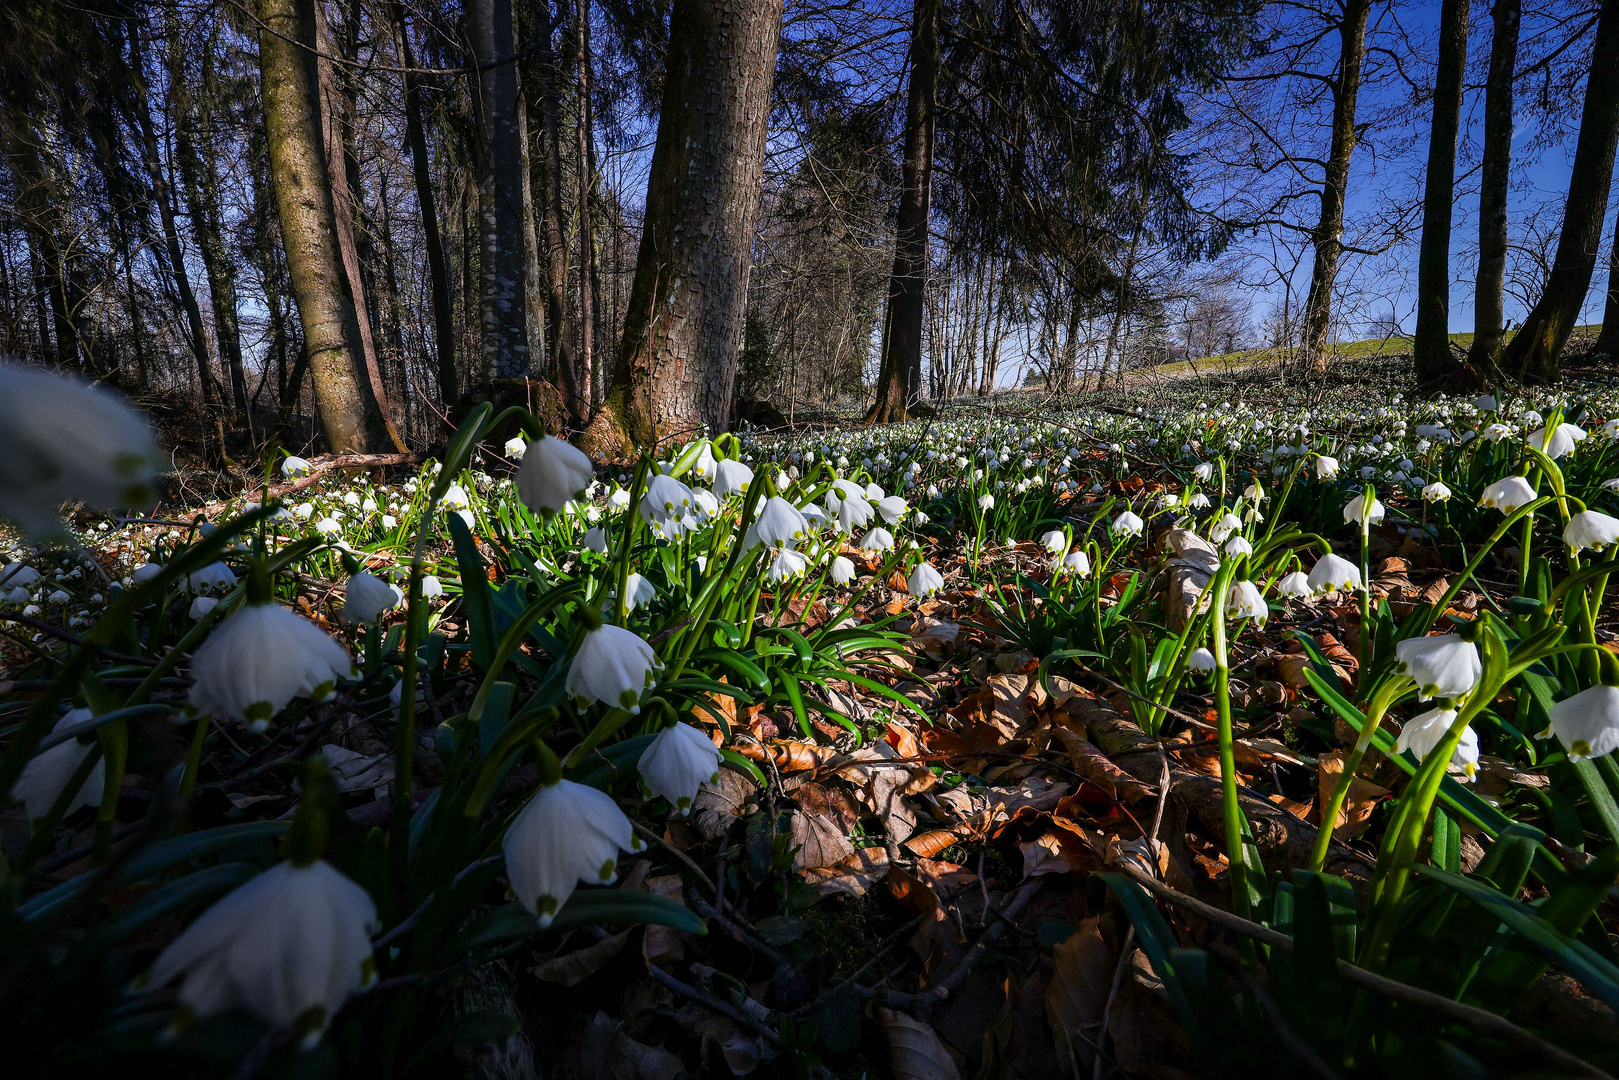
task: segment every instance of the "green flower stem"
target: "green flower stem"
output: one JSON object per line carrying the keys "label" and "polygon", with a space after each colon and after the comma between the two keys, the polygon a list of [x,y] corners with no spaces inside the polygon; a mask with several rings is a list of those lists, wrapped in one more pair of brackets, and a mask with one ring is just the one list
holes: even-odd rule
{"label": "green flower stem", "polygon": [[651,463],[651,456],[643,455],[632,480],[629,504],[626,509],[626,519],[620,538],[620,548],[617,559],[617,582],[616,625],[626,626],[629,609],[628,582],[632,550],[641,520],[639,505],[644,494]]}
{"label": "green flower stem", "polygon": [[[1216,578],[1211,604],[1214,612],[1213,639],[1215,660],[1214,689],[1217,713],[1220,762],[1221,766],[1223,810],[1233,909],[1243,919],[1251,918],[1241,810],[1238,795],[1229,689],[1229,662],[1224,611],[1230,584],[1230,569],[1222,568]],[[1251,964],[1254,959],[1252,942],[1244,946],[1244,960]]]}
{"label": "green flower stem", "polygon": [[1410,680],[1402,676],[1384,681],[1372,695],[1366,715],[1366,720],[1337,780],[1321,817],[1321,824],[1308,866],[1311,871],[1319,872],[1323,869],[1340,812],[1357,771],[1361,764],[1389,707],[1412,688]]}
{"label": "green flower stem", "polygon": [[199,718],[186,759],[182,781],[179,791],[179,796],[182,802],[188,801],[194,792],[200,768],[200,764],[205,743],[212,726],[211,713]]}

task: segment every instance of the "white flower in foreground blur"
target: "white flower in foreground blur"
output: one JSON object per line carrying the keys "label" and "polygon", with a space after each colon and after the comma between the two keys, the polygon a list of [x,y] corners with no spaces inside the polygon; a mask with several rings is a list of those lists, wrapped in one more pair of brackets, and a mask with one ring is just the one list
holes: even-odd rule
{"label": "white flower in foreground blur", "polygon": [[995,505],[995,497],[991,494],[985,493],[978,498],[977,505],[980,511],[986,511],[992,509]]}
{"label": "white flower in foreground blur", "polygon": [[1061,555],[1066,551],[1068,544],[1068,539],[1065,533],[1059,530],[1050,530],[1041,537],[1041,543],[1045,550],[1054,555]]}
{"label": "white flower in foreground blur", "polygon": [[1320,594],[1337,591],[1346,592],[1359,590],[1363,584],[1359,568],[1351,561],[1329,552],[1318,560],[1306,577],[1311,593]]}
{"label": "white flower in foreground blur", "polygon": [[1306,574],[1300,571],[1293,571],[1280,579],[1277,584],[1277,595],[1284,598],[1302,598],[1311,596],[1314,591]]}
{"label": "white flower in foreground blur", "polygon": [[754,471],[743,462],[728,458],[716,462],[714,467],[713,490],[718,497],[723,498],[746,492],[754,476]]}
{"label": "white flower in foreground blur", "polygon": [[199,596],[194,598],[188,610],[188,617],[195,621],[201,619],[214,609],[220,602],[218,598],[207,596]]}
{"label": "white flower in foreground blur", "polygon": [[829,570],[829,577],[835,585],[844,586],[855,578],[855,566],[853,562],[842,555],[838,555],[832,560]]}
{"label": "white flower in foreground blur", "polygon": [[[12,799],[21,804],[30,823],[46,816],[94,747],[94,740],[86,744],[72,739],[37,754],[28,761],[10,793]],[[69,804],[66,812],[70,814],[83,806],[100,806],[104,792],[105,760],[96,763]],[[91,719],[93,714],[90,709],[76,709],[65,714],[53,726],[54,733]]]}
{"label": "white flower in foreground blur", "polygon": [[1452,490],[1441,481],[1434,481],[1421,489],[1421,496],[1426,502],[1434,503],[1447,501],[1452,495]]}
{"label": "white flower in foreground blur", "polygon": [[1619,519],[1596,511],[1585,510],[1572,515],[1562,533],[1572,555],[1588,548],[1599,552],[1619,540]]}
{"label": "white flower in foreground blur", "polygon": [[1343,508],[1343,516],[1346,523],[1358,523],[1367,528],[1384,520],[1387,508],[1373,496],[1368,506],[1365,496],[1361,495],[1350,500]]}
{"label": "white flower in foreground blur", "polygon": [[192,1021],[241,1007],[274,1029],[291,1030],[306,1049],[315,1045],[347,998],[376,980],[370,936],[378,927],[376,908],[366,891],[322,859],[305,865],[282,861],[233,890],[208,909],[158,955],[146,978],[147,985],[157,987],[180,977],[178,1029]]}
{"label": "white flower in foreground blur", "polygon": [[1573,450],[1577,442],[1587,438],[1587,432],[1576,425],[1564,422],[1548,432],[1544,427],[1530,433],[1528,440],[1531,445],[1543,451],[1547,457],[1554,459],[1564,456]]}
{"label": "white flower in foreground blur", "polygon": [[148,562],[136,568],[131,575],[131,579],[134,584],[141,584],[155,577],[162,571],[163,567],[159,564]]}
{"label": "white flower in foreground blur", "polygon": [[908,509],[908,505],[904,499],[897,495],[882,497],[875,501],[874,505],[877,512],[888,524],[893,525],[899,522]]}
{"label": "white flower in foreground blur", "polygon": [[873,527],[860,540],[857,546],[862,550],[870,552],[878,552],[891,550],[894,546],[894,538],[889,531],[881,527]]}
{"label": "white flower in foreground blur", "polygon": [[[35,584],[42,578],[38,571],[28,565],[17,562],[13,562],[5,565],[0,571],[0,588],[12,588],[25,587]],[[155,568],[152,573],[157,573]]]}
{"label": "white flower in foreground blur", "polygon": [[441,597],[444,591],[440,579],[433,575],[424,575],[421,579],[421,596],[425,599],[429,599]]}
{"label": "white flower in foreground blur", "polygon": [[1619,748],[1619,688],[1598,684],[1553,705],[1549,711],[1549,725],[1536,737],[1547,738],[1555,735],[1565,748],[1571,762],[1601,757]]}
{"label": "white flower in foreground blur", "polygon": [[910,595],[918,597],[928,597],[936,594],[943,586],[943,578],[939,571],[927,562],[922,562],[912,571],[907,580],[907,590]]}
{"label": "white flower in foreground blur", "polygon": [[364,571],[351,575],[345,586],[345,601],[343,614],[346,619],[356,624],[375,623],[387,611],[397,606],[404,599],[398,587]]}
{"label": "white flower in foreground blur", "polygon": [[1533,488],[1523,476],[1509,476],[1486,486],[1478,505],[1499,509],[1504,515],[1510,515],[1521,507],[1534,501],[1537,497]]}
{"label": "white flower in foreground blur", "polygon": [[1269,609],[1257,586],[1252,581],[1239,581],[1232,583],[1225,608],[1227,616],[1234,619],[1247,618],[1253,619],[1256,625],[1262,628],[1268,619]]}
{"label": "white flower in foreground blur", "polygon": [[344,647],[313,623],[274,603],[245,606],[218,625],[192,656],[191,670],[194,681],[186,711],[191,716],[204,715],[216,709],[260,732],[296,696],[307,696],[321,702],[332,698],[337,680],[359,676]]}
{"label": "white flower in foreground blur", "polygon": [[1337,458],[1328,455],[1318,454],[1316,459],[1315,470],[1317,478],[1324,481],[1334,479],[1337,475],[1340,467]]}
{"label": "white flower in foreground blur", "polygon": [[515,480],[520,500],[532,510],[545,514],[555,513],[570,501],[581,497],[593,480],[594,468],[589,458],[581,451],[564,440],[545,434],[540,439],[529,442],[523,454]]}
{"label": "white flower in foreground blur", "polygon": [[[1395,753],[1411,751],[1420,763],[1443,740],[1456,720],[1457,714],[1455,710],[1436,708],[1420,714],[1405,723],[1396,742]],[[1470,726],[1463,729],[1457,746],[1453,752],[1451,764],[1461,770],[1469,780],[1474,776],[1479,756],[1477,735]]]}
{"label": "white flower in foreground blur", "polygon": [[282,461],[281,471],[284,476],[291,478],[299,478],[308,474],[312,468],[311,463],[306,459],[296,456],[289,456]]}
{"label": "white flower in foreground blur", "polygon": [[0,517],[9,518],[31,537],[63,537],[65,533],[57,511],[64,502],[82,502],[101,509],[150,506],[156,499],[155,474],[161,460],[146,420],[114,393],[42,370],[0,362]]}
{"label": "white flower in foreground blur", "polygon": [[512,460],[521,460],[525,455],[528,443],[522,436],[514,436],[505,442],[503,449],[505,456]]}
{"label": "white flower in foreground blur", "polygon": [[1492,394],[1484,394],[1474,398],[1471,404],[1480,412],[1494,412],[1498,407],[1498,401]]}
{"label": "white flower in foreground blur", "polygon": [[718,772],[722,756],[719,750],[705,734],[686,724],[676,723],[663,729],[641,755],[637,768],[647,788],[670,802],[677,813],[683,816],[688,814],[701,784],[718,782]]}
{"label": "white flower in foreground blur", "polygon": [[809,562],[804,555],[790,548],[782,548],[775,554],[766,570],[766,578],[773,583],[779,583],[785,580],[792,580],[804,575]]}
{"label": "white flower in foreground blur", "polygon": [[1458,699],[1473,690],[1482,676],[1482,665],[1476,646],[1455,633],[1404,639],[1396,645],[1399,671],[1411,677],[1418,687],[1420,701],[1437,697]]}
{"label": "white flower in foreground blur", "polygon": [[451,484],[446,490],[440,501],[441,506],[448,510],[457,511],[470,509],[470,499],[465,489],[460,484]]}
{"label": "white flower in foreground blur", "polygon": [[761,509],[751,531],[757,541],[772,549],[793,548],[809,533],[809,523],[804,514],[789,501],[779,496],[772,496]]}
{"label": "white flower in foreground blur", "polygon": [[1115,536],[1139,536],[1145,524],[1140,517],[1127,509],[1112,520],[1111,530]]}
{"label": "white flower in foreground blur", "polygon": [[598,526],[588,530],[583,539],[583,543],[586,548],[598,554],[605,554],[608,549],[606,534],[602,528]]}
{"label": "white flower in foreground blur", "polygon": [[638,715],[640,695],[654,684],[656,671],[662,667],[650,644],[629,630],[607,624],[587,632],[571,664],[565,683],[564,691],[581,704],[594,700]]}
{"label": "white flower in foreground blur", "polygon": [[542,785],[511,823],[502,842],[508,878],[519,903],[536,916],[541,927],[548,927],[579,883],[610,884],[615,880],[619,852],[645,850],[630,822],[610,795],[595,788],[561,779],[555,784]]}
{"label": "white flower in foreground blur", "polygon": [[1206,648],[1200,647],[1195,649],[1188,655],[1187,664],[1189,670],[1201,672],[1212,671],[1217,666],[1214,654]]}
{"label": "white flower in foreground blur", "polygon": [[185,580],[185,587],[188,592],[201,593],[225,590],[235,584],[237,579],[233,571],[222,562],[214,562],[188,574]]}

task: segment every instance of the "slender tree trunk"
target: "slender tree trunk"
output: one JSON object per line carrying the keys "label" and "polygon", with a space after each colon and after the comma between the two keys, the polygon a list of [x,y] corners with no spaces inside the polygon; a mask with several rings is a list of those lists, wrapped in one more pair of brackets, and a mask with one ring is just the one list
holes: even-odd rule
{"label": "slender tree trunk", "polygon": [[1467,52],[1469,0],[1442,0],[1440,38],[1429,146],[1418,276],[1418,291],[1414,351],[1417,385],[1429,391],[1452,387],[1466,375],[1460,362],[1451,352],[1449,332],[1450,271],[1449,261],[1454,193],[1455,158]]}
{"label": "slender tree trunk", "polygon": [[545,250],[546,290],[546,355],[552,358],[558,384],[574,422],[582,427],[589,420],[592,405],[588,370],[581,378],[579,361],[567,329],[566,305],[567,243],[562,217],[563,198],[560,123],[560,90],[559,61],[551,43],[554,27],[548,0],[533,5],[538,21],[534,54],[540,74],[540,114],[544,153],[544,207],[540,223]]}
{"label": "slender tree trunk", "polygon": [[594,353],[595,307],[595,281],[592,269],[594,242],[590,204],[590,186],[593,179],[591,144],[593,140],[590,112],[589,0],[576,0],[573,24],[574,42],[576,111],[577,205],[576,217],[579,240],[579,265],[578,278],[579,300],[579,367],[589,381],[592,407],[605,396],[605,381]]}
{"label": "slender tree trunk", "polygon": [[459,393],[455,360],[455,329],[449,275],[431,170],[431,163],[422,116],[420,84],[418,78],[408,70],[415,67],[403,2],[392,0],[390,7],[397,36],[400,65],[405,68],[404,81],[407,140],[410,146],[416,195],[421,214],[432,301],[436,364],[440,401],[447,409],[457,401]]}
{"label": "slender tree trunk", "polygon": [[1574,327],[1589,289],[1602,239],[1602,227],[1612,182],[1616,149],[1619,145],[1619,0],[1604,0],[1598,24],[1562,230],[1546,289],[1505,351],[1501,367],[1524,382],[1551,383],[1559,377],[1558,358]]}
{"label": "slender tree trunk", "polygon": [[347,290],[333,197],[333,183],[321,118],[319,77],[312,49],[317,38],[313,0],[258,0],[260,69],[269,171],[276,196],[288,274],[298,308],[320,421],[334,453],[367,452],[375,443],[377,405],[369,398],[357,317]]}
{"label": "slender tree trunk", "polygon": [[1610,356],[1619,355],[1619,223],[1616,223],[1614,236],[1610,246],[1609,264],[1602,326],[1593,351]]}
{"label": "slender tree trunk", "polygon": [[868,423],[888,423],[904,419],[917,401],[920,381],[923,315],[928,264],[929,212],[936,103],[936,83],[939,58],[939,0],[914,0],[906,113],[894,258],[889,287],[876,399],[865,418]]}
{"label": "slender tree trunk", "polygon": [[473,58],[480,66],[475,104],[479,144],[477,157],[480,229],[480,339],[483,379],[523,379],[532,375],[527,336],[527,268],[523,237],[523,171],[518,116],[519,96],[512,0],[470,0],[467,10]]}
{"label": "slender tree trunk", "polygon": [[1313,235],[1314,263],[1304,320],[1303,359],[1317,372],[1325,369],[1332,316],[1333,291],[1342,250],[1344,205],[1352,155],[1356,140],[1355,118],[1365,50],[1365,34],[1372,0],[1346,0],[1340,29],[1341,51],[1337,77],[1332,86],[1333,112],[1330,150],[1320,197],[1321,215]]}
{"label": "slender tree trunk", "polygon": [[676,0],[672,13],[658,134],[649,174],[643,235],[612,386],[586,437],[586,448],[600,457],[624,455],[631,446],[729,426],[760,192],[769,108],[781,26],[782,0]]}
{"label": "slender tree trunk", "polygon": [[1480,171],[1479,254],[1475,300],[1475,336],[1468,360],[1476,381],[1487,385],[1499,378],[1498,362],[1503,332],[1503,296],[1508,237],[1507,216],[1513,123],[1514,73],[1518,45],[1521,0],[1496,0],[1492,14],[1493,27],[1490,66],[1487,74],[1483,148]]}

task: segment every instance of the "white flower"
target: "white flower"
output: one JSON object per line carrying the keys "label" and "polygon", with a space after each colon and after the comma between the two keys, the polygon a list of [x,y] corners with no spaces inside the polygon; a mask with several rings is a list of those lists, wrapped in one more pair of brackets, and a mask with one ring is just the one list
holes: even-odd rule
{"label": "white flower", "polygon": [[1571,762],[1604,756],[1619,747],[1619,688],[1598,684],[1553,705],[1549,711],[1549,726],[1536,737],[1545,738],[1555,735],[1564,746]]}
{"label": "white flower", "polygon": [[633,610],[645,606],[653,601],[657,595],[656,589],[649,580],[637,572],[631,572],[626,578],[626,594],[628,598],[628,609]]}
{"label": "white flower", "polygon": [[433,575],[424,575],[421,579],[421,596],[425,599],[441,597],[444,591],[440,579]]}
{"label": "white flower", "polygon": [[[35,584],[42,578],[38,571],[31,567],[21,563],[14,562],[5,565],[0,571],[0,587],[9,588],[25,587]],[[151,573],[157,573],[156,568]]]}
{"label": "white flower", "polygon": [[1494,412],[1498,407],[1498,401],[1492,394],[1483,394],[1473,400],[1471,404],[1480,412]]}
{"label": "white flower", "polygon": [[1546,456],[1555,460],[1572,451],[1576,443],[1585,439],[1588,435],[1582,428],[1570,423],[1561,423],[1549,432],[1544,428],[1537,429],[1528,436],[1530,443],[1544,452]]}
{"label": "white flower", "polygon": [[795,579],[803,575],[809,563],[804,555],[790,548],[781,548],[775,555],[766,570],[766,578],[773,583]]}
{"label": "white flower", "polygon": [[647,522],[663,525],[667,529],[675,525],[674,533],[684,528],[683,522],[692,514],[693,498],[690,487],[667,475],[659,474],[652,477],[640,505],[642,516]]}
{"label": "white flower", "polygon": [[211,592],[217,590],[225,590],[236,583],[236,575],[228,566],[221,562],[214,562],[187,575],[185,582],[186,590],[195,593]]}
{"label": "white flower", "polygon": [[888,551],[894,547],[894,538],[888,530],[881,527],[873,527],[859,540],[858,547],[862,550],[870,552]]}
{"label": "white flower", "polygon": [[588,701],[598,701],[610,707],[620,707],[638,715],[640,695],[654,684],[656,671],[662,667],[650,645],[631,631],[608,623],[588,632],[573,659],[565,683],[565,692],[579,702],[582,709]]}
{"label": "white flower", "polygon": [[589,458],[581,451],[564,440],[545,434],[539,439],[528,443],[516,476],[516,484],[521,501],[532,510],[545,514],[557,512],[569,501],[580,497],[593,480],[594,468]]}
{"label": "white flower", "polygon": [[404,598],[397,587],[365,571],[351,575],[345,586],[344,618],[356,624],[377,622],[385,612],[397,606]]}
{"label": "white flower", "polygon": [[1498,442],[1512,434],[1512,428],[1502,423],[1497,422],[1487,425],[1480,434],[1482,438],[1492,442]]}
{"label": "white flower", "polygon": [[313,623],[274,603],[245,606],[218,625],[192,656],[191,670],[194,682],[186,712],[198,716],[217,709],[260,732],[295,696],[307,696],[323,702],[334,696],[336,680],[359,676],[344,647]]}
{"label": "white flower", "polygon": [[829,570],[829,576],[833,583],[840,586],[846,585],[855,578],[855,566],[853,562],[842,555],[838,555],[832,560]]}
{"label": "white flower", "polygon": [[310,472],[312,467],[310,462],[298,456],[289,456],[283,460],[281,467],[282,474],[290,478],[297,478],[305,476]]}
{"label": "white flower", "polygon": [[615,487],[609,495],[607,502],[610,509],[616,511],[623,511],[629,506],[631,497],[628,491],[620,487]]}
{"label": "white flower", "polygon": [[1474,689],[1482,675],[1482,665],[1475,645],[1455,634],[1446,634],[1404,639],[1396,645],[1399,670],[1412,678],[1419,688],[1419,700],[1428,700],[1435,697],[1460,698]]}
{"label": "white flower", "polygon": [[1421,489],[1421,494],[1424,500],[1433,503],[1448,501],[1452,494],[1451,489],[1441,481],[1434,481]]}
{"label": "white flower", "polygon": [[156,502],[155,474],[161,460],[146,421],[114,393],[41,370],[0,362],[0,470],[0,517],[9,518],[31,536],[58,537],[64,533],[57,511],[64,502],[82,502],[99,508],[144,507]]}
{"label": "white flower", "polygon": [[1225,555],[1233,558],[1252,554],[1253,549],[1251,543],[1239,534],[1228,540],[1222,549]]}
{"label": "white flower", "polygon": [[1211,526],[1210,533],[1211,540],[1217,544],[1222,543],[1235,532],[1242,528],[1242,520],[1228,511]]}
{"label": "white flower", "polygon": [[1215,465],[1211,462],[1202,462],[1194,470],[1194,475],[1198,481],[1206,483],[1212,481],[1215,471]]}
{"label": "white flower", "polygon": [[1140,517],[1131,511],[1126,510],[1113,519],[1110,530],[1117,536],[1138,536],[1142,531],[1144,523]]}
{"label": "white flower", "polygon": [[1201,672],[1211,671],[1217,666],[1214,654],[1206,648],[1200,647],[1195,649],[1188,655],[1187,664],[1188,669]]}
{"label": "white flower", "polygon": [[583,539],[584,546],[590,550],[599,554],[605,554],[609,548],[604,530],[598,526],[588,530]]}
{"label": "white flower", "polygon": [[845,495],[837,505],[834,512],[839,529],[842,533],[852,535],[856,528],[863,528],[875,514],[875,508],[861,495]]}
{"label": "white flower", "polygon": [[986,511],[995,507],[995,499],[993,495],[989,493],[985,493],[978,498],[977,505],[980,511]]}
{"label": "white flower", "polygon": [[329,538],[341,534],[342,528],[340,522],[333,517],[327,516],[318,521],[315,526],[316,531],[321,535]]}
{"label": "white flower", "polygon": [[522,436],[514,436],[506,441],[503,448],[505,456],[513,460],[520,460],[524,457],[528,443]]}
{"label": "white flower", "polygon": [[1562,533],[1572,555],[1587,548],[1600,551],[1619,539],[1619,519],[1596,511],[1587,510],[1572,514]]}
{"label": "white flower", "polygon": [[880,486],[874,483],[870,483],[865,486],[864,491],[864,495],[868,500],[874,504],[878,503],[887,496]]}
{"label": "white flower", "polygon": [[1365,527],[1377,524],[1384,520],[1387,508],[1373,496],[1368,507],[1364,494],[1351,499],[1343,508],[1344,521],[1360,523]]}
{"label": "white flower", "polygon": [[802,512],[789,501],[779,496],[773,496],[766,502],[752,528],[753,533],[758,541],[771,548],[794,548],[810,531],[808,520]]}
{"label": "white flower", "polygon": [[927,562],[922,562],[912,571],[907,580],[907,590],[912,596],[927,597],[935,594],[943,587],[943,578],[939,571]]}
{"label": "white flower", "polygon": [[908,505],[904,499],[896,494],[878,499],[874,504],[879,515],[890,525],[897,524],[907,511]]}
{"label": "white flower", "polygon": [[1314,591],[1306,574],[1300,571],[1294,571],[1281,578],[1277,585],[1277,592],[1279,596],[1301,598],[1311,596]]}
{"label": "white flower", "polygon": [[663,729],[641,755],[638,768],[647,789],[669,801],[680,816],[689,813],[694,799],[702,783],[717,783],[722,754],[707,736],[689,725],[677,723]]}
{"label": "white flower", "polygon": [[743,462],[727,458],[716,462],[714,468],[713,485],[714,493],[721,498],[745,492],[754,477],[754,471]]}
{"label": "white flower", "polygon": [[1601,430],[1601,434],[1605,437],[1612,439],[1619,438],[1619,419],[1611,419],[1605,422]]}
{"label": "white flower", "polygon": [[375,980],[370,936],[378,926],[376,908],[366,891],[322,859],[309,864],[279,863],[226,894],[158,955],[147,977],[150,985],[161,986],[181,977],[179,999],[183,1012],[179,1024],[241,1007],[275,1029],[292,1029],[306,1049],[316,1044],[338,1010],[352,994]]}
{"label": "white flower", "polygon": [[195,621],[204,617],[216,607],[220,601],[216,598],[207,596],[199,596],[194,598],[188,610],[188,617]]}
{"label": "white flower", "polygon": [[460,484],[451,484],[441,498],[441,505],[447,509],[457,511],[469,509],[470,505],[470,499],[465,489]]}
{"label": "white flower", "polygon": [[1527,480],[1521,476],[1509,476],[1487,486],[1479,502],[1481,506],[1497,508],[1505,515],[1509,515],[1536,499],[1536,493]]}
{"label": "white flower", "polygon": [[1308,575],[1307,580],[1310,591],[1317,594],[1339,591],[1346,592],[1359,590],[1363,585],[1359,568],[1351,561],[1332,553],[1320,557]]}
{"label": "white flower", "polygon": [[1335,479],[1339,470],[1339,463],[1336,458],[1328,455],[1318,454],[1316,459],[1315,468],[1317,478],[1324,481]]}
{"label": "white flower", "polygon": [[1207,495],[1201,492],[1195,492],[1187,501],[1187,505],[1194,509],[1205,509],[1209,507],[1211,503]]}
{"label": "white flower", "polygon": [[1068,542],[1066,534],[1059,530],[1050,530],[1041,537],[1041,543],[1045,550],[1054,555],[1061,555],[1067,550]]}
{"label": "white flower", "polygon": [[1226,613],[1229,618],[1252,618],[1258,627],[1263,627],[1268,618],[1268,606],[1256,585],[1250,581],[1237,581],[1232,584],[1227,598]]}
{"label": "white flower", "polygon": [[[84,743],[71,739],[37,754],[28,761],[11,790],[11,798],[22,804],[26,816],[31,823],[46,816],[94,747],[94,741]],[[103,796],[106,764],[103,760],[96,763],[67,807],[68,815],[86,805],[99,806]],[[92,718],[90,709],[76,709],[65,714],[54,725],[53,732],[59,732]]]}
{"label": "white flower", "polygon": [[[1415,716],[1403,725],[1395,746],[1396,754],[1410,750],[1420,763],[1444,739],[1457,718],[1456,710],[1436,708]],[[1479,756],[1477,736],[1470,726],[1463,729],[1459,742],[1452,756],[1451,764],[1460,768],[1469,779],[1474,775]]]}
{"label": "white flower", "polygon": [[163,567],[158,564],[147,562],[136,568],[131,575],[132,583],[141,584],[155,577],[162,571]]}
{"label": "white flower", "polygon": [[1244,490],[1244,497],[1255,503],[1263,501],[1268,501],[1269,497],[1265,492],[1261,484],[1256,480]]}
{"label": "white flower", "polygon": [[610,795],[591,787],[562,779],[554,784],[542,785],[514,819],[502,841],[509,882],[520,903],[537,917],[540,927],[547,927],[579,883],[609,884],[615,880],[619,851],[639,852],[644,849],[631,824]]}

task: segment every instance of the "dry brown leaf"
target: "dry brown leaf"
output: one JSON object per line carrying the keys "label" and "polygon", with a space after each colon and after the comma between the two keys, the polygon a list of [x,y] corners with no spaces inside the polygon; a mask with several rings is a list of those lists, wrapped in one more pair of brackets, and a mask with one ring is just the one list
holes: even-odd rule
{"label": "dry brown leaf", "polygon": [[1023,874],[1025,878],[1071,872],[1077,868],[1075,862],[1068,856],[1061,838],[1050,831],[1019,845],[1023,858]]}
{"label": "dry brown leaf", "polygon": [[960,630],[959,624],[924,617],[917,620],[911,631],[912,637],[908,644],[911,649],[937,662],[944,660],[953,655]]}
{"label": "dry brown leaf", "polygon": [[861,897],[887,874],[888,856],[886,848],[874,846],[857,850],[843,861],[833,866],[805,869],[800,877],[823,897],[839,894]]}
{"label": "dry brown leaf", "polygon": [[675,1021],[719,1048],[728,1068],[736,1076],[746,1075],[762,1062],[774,1056],[774,1052],[760,1036],[743,1035],[732,1020],[692,1001],[682,1006],[673,1013]]}
{"label": "dry brown leaf", "polygon": [[723,835],[740,816],[744,806],[755,790],[754,781],[736,769],[721,768],[717,783],[701,785],[693,801],[692,820],[700,835],[706,840],[714,840]]}
{"label": "dry brown leaf", "polygon": [[742,756],[758,761],[771,760],[780,772],[787,773],[815,769],[840,756],[834,747],[791,740],[781,740],[765,746],[748,743],[736,748]]}
{"label": "dry brown leaf", "polygon": [[906,848],[922,858],[931,858],[973,835],[975,831],[964,825],[951,829],[937,829],[924,831],[913,836],[903,843]]}
{"label": "dry brown leaf", "polygon": [[627,930],[581,949],[559,955],[529,969],[530,973],[544,981],[571,987],[591,976],[610,960],[621,952],[632,931]]}
{"label": "dry brown leaf", "polygon": [[[671,927],[650,922],[646,925],[642,943],[642,954],[648,965],[669,966],[684,958],[684,933]],[[654,895],[684,905],[683,880],[677,875],[660,875],[647,878],[644,886],[646,891]]]}
{"label": "dry brown leaf", "polygon": [[983,724],[994,730],[1004,740],[1015,739],[1027,717],[1028,708],[1027,699],[1028,678],[1020,674],[996,673],[988,677],[981,688],[968,695],[954,711],[957,717],[968,725]]}
{"label": "dry brown leaf", "polygon": [[1077,772],[1109,795],[1128,803],[1133,803],[1148,797],[1156,797],[1155,790],[1126,773],[1116,765],[1100,750],[1079,734],[1065,727],[1053,726],[1052,731],[1064,745]]}
{"label": "dry brown leaf", "polygon": [[797,871],[836,865],[854,853],[854,847],[845,834],[840,831],[836,823],[825,818],[809,816],[800,811],[794,811],[791,818],[791,843],[794,847],[793,869]]}
{"label": "dry brown leaf", "polygon": [[[1361,834],[1368,825],[1378,802],[1390,795],[1389,790],[1357,775],[1352,780],[1337,818],[1337,835],[1348,839]],[[1331,751],[1320,755],[1318,759],[1318,806],[1325,808],[1344,768],[1346,755],[1345,751]]]}
{"label": "dry brown leaf", "polygon": [[1052,976],[1046,992],[1046,1013],[1056,1043],[1058,1060],[1075,1060],[1081,1066],[1081,1075],[1089,1075],[1094,1057],[1091,1047],[1098,1036],[1116,962],[1112,949],[1103,938],[1097,917],[1085,919],[1068,939],[1054,947]]}
{"label": "dry brown leaf", "polygon": [[888,1040],[891,1068],[896,1080],[961,1080],[960,1072],[949,1050],[931,1026],[922,1023],[903,1013],[883,1007],[877,1007],[876,1017]]}

